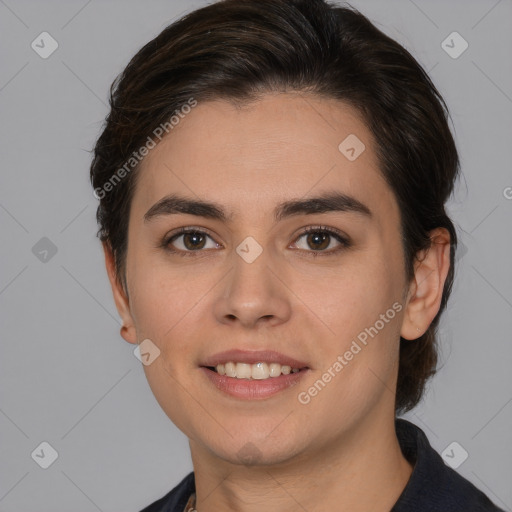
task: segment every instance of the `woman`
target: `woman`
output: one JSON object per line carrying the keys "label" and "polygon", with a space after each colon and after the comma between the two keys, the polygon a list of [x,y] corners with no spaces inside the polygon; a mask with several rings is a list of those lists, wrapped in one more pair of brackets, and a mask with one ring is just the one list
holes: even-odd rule
{"label": "woman", "polygon": [[433,84],[412,56],[353,9],[333,7],[321,0],[225,0],[195,11],[174,23],[139,51],[113,85],[110,114],[95,149],[90,178],[100,203],[97,216],[115,302],[124,323],[120,333],[128,343],[138,344],[147,379],[162,409],[189,438],[194,472],[145,511],[273,510],[402,511],[498,511],[489,498],[444,463],[418,427],[395,416],[416,406],[436,365],[435,330],[452,288],[456,232],[443,207],[453,189],[460,162],[448,124],[446,105]]}

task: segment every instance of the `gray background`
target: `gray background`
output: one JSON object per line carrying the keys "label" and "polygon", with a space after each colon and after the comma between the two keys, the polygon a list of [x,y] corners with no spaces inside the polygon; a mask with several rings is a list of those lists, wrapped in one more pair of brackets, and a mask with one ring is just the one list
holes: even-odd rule
{"label": "gray background", "polygon": [[[0,277],[1,334],[0,385],[0,512],[137,511],[169,491],[191,468],[187,441],[161,410],[151,392],[133,348],[119,336],[120,321],[113,302],[96,233],[94,196],[88,182],[89,154],[107,111],[107,92],[111,82],[137,50],[183,13],[208,3],[203,1],[54,1],[0,0],[0,163],[1,272]],[[512,511],[512,345],[512,278],[511,263],[512,172],[512,4],[511,0],[445,1],[410,0],[391,1],[364,0],[351,2],[409,50],[429,72],[450,106],[464,176],[449,207],[463,241],[452,298],[440,329],[442,366],[423,403],[406,416],[425,430],[433,446],[440,452],[456,440],[470,455],[457,470],[489,495],[499,506]],[[457,60],[445,53],[440,43],[453,31],[458,31],[470,45]],[[48,31],[60,46],[48,59],[42,59],[30,46],[42,31]],[[58,459],[46,470],[35,463],[30,454],[44,440],[58,451]],[[40,252],[49,248],[46,236],[57,248],[56,254]]]}

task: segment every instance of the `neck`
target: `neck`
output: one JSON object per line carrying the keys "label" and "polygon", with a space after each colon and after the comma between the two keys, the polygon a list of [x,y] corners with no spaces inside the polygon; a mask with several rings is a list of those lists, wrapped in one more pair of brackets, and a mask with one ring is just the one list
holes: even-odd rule
{"label": "neck", "polygon": [[261,512],[262,505],[267,512],[273,511],[320,510],[329,508],[340,512],[389,511],[396,502],[407,483],[413,469],[403,456],[396,436],[393,416],[386,422],[368,421],[343,434],[342,439],[314,451],[314,456],[306,450],[298,456],[284,463],[269,465],[245,466],[227,462],[214,456],[191,441],[191,449],[196,485],[196,512],[210,512],[219,510],[245,512]]}

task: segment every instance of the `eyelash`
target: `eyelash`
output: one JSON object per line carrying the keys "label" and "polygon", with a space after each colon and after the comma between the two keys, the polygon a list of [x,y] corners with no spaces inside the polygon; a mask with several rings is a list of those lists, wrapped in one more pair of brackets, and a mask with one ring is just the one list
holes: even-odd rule
{"label": "eyelash", "polygon": [[[335,229],[324,226],[310,226],[300,233],[295,240],[294,244],[302,237],[311,233],[320,233],[327,234],[337,240],[341,245],[334,249],[318,251],[298,249],[308,254],[308,257],[319,257],[330,256],[350,247],[352,243],[341,232]],[[173,249],[170,245],[173,241],[184,234],[193,233],[207,236],[213,239],[209,234],[202,229],[191,226],[181,228],[176,232],[170,235],[164,239],[161,245],[166,251],[181,257],[195,257],[196,253],[205,252],[200,249],[196,251],[184,251],[180,249]]]}

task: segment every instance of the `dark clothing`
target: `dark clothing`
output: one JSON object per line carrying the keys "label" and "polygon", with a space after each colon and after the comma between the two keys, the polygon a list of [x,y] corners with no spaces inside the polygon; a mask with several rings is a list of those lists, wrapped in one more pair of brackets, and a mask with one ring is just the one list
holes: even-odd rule
{"label": "dark clothing", "polygon": [[[403,419],[396,419],[396,432],[404,457],[415,467],[405,488],[390,512],[505,512],[493,504],[485,494],[447,465],[440,456],[431,446],[424,432],[417,426]],[[194,472],[191,472],[169,493],[140,512],[183,512],[191,494],[195,492]]]}

